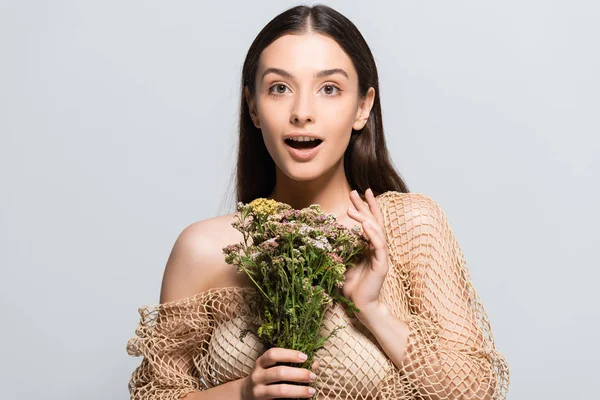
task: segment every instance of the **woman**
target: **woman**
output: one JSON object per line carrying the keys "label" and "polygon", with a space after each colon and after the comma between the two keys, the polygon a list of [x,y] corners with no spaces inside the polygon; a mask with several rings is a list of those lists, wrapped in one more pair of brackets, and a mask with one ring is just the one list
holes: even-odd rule
{"label": "woman", "polygon": [[343,323],[347,327],[328,342],[313,365],[316,381],[310,370],[274,364],[278,362],[302,362],[297,351],[280,348],[265,350],[254,337],[238,338],[243,325],[244,293],[252,288],[251,283],[224,261],[221,248],[242,241],[241,234],[231,226],[235,213],[196,222],[185,229],[178,238],[166,266],[159,306],[139,309],[142,318],[135,337],[128,342],[128,353],[145,357],[128,382],[132,399],[237,399],[310,398],[309,386],[277,383],[282,381],[311,382],[318,389],[317,398],[384,399],[505,399],[510,375],[505,358],[496,350],[485,311],[471,283],[466,262],[443,211],[435,201],[425,195],[411,193],[390,163],[383,132],[377,71],[372,54],[358,30],[347,18],[325,5],[292,7],[269,22],[252,43],[243,66],[237,182],[237,200],[246,203],[262,196],[289,204],[298,210],[315,202],[349,228],[359,224],[371,244],[364,262],[347,271],[343,292],[362,312],[351,316],[339,305],[329,310],[324,321],[326,330]]}

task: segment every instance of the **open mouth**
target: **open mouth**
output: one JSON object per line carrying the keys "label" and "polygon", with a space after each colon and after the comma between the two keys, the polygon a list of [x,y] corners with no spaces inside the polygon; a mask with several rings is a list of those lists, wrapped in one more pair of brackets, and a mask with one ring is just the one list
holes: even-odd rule
{"label": "open mouth", "polygon": [[291,147],[297,149],[311,149],[316,147],[322,143],[322,140],[318,139],[307,141],[298,141],[290,139],[285,139],[285,143]]}

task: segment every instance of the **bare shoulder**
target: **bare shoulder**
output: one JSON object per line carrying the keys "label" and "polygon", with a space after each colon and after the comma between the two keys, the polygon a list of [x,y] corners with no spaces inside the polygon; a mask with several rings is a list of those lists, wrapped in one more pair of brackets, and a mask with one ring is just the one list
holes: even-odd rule
{"label": "bare shoulder", "polygon": [[238,212],[228,214],[214,217],[195,222],[184,228],[175,241],[166,265],[161,286],[160,303],[174,301],[192,296],[196,294],[215,287],[231,286],[241,283],[236,280],[237,269],[226,263],[222,249],[226,246],[243,240],[241,233],[231,225]]}

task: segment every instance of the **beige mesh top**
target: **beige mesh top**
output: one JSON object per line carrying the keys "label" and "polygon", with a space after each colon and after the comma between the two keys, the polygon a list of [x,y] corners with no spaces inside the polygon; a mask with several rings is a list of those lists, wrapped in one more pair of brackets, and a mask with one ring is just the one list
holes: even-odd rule
{"label": "beige mesh top", "polygon": [[[408,344],[401,368],[397,367],[386,355],[370,331],[340,304],[330,307],[325,316],[322,334],[326,335],[337,325],[345,325],[315,354],[321,366],[317,372],[315,399],[505,399],[508,391],[510,373],[506,359],[496,348],[487,315],[471,280],[465,258],[443,211],[435,201],[423,194],[389,191],[377,196],[377,203],[384,217],[389,253],[389,272],[383,285],[380,300],[386,303],[394,316],[404,321],[410,329]],[[129,389],[132,400],[176,400],[193,391],[200,391],[250,375],[256,360],[265,349],[252,333],[239,340],[240,331],[248,326],[244,317],[249,312],[244,297],[255,294],[255,288],[231,286],[211,289],[181,300],[139,308],[141,319],[134,336],[127,343],[128,355],[144,357],[130,377]]]}

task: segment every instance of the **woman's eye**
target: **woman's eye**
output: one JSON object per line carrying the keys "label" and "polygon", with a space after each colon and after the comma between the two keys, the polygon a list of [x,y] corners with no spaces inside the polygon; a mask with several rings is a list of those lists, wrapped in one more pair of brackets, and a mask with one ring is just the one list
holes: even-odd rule
{"label": "woman's eye", "polygon": [[271,86],[269,89],[269,93],[273,93],[277,95],[283,94],[285,92],[279,92],[278,88],[279,89],[283,89],[287,88],[287,86],[283,84],[278,84]]}
{"label": "woman's eye", "polygon": [[[332,84],[328,84],[323,87],[323,89],[330,88],[332,90],[334,89],[338,91],[339,93],[340,89],[337,86]],[[334,92],[335,93],[327,92],[326,90],[326,94],[333,95],[337,94]]]}

